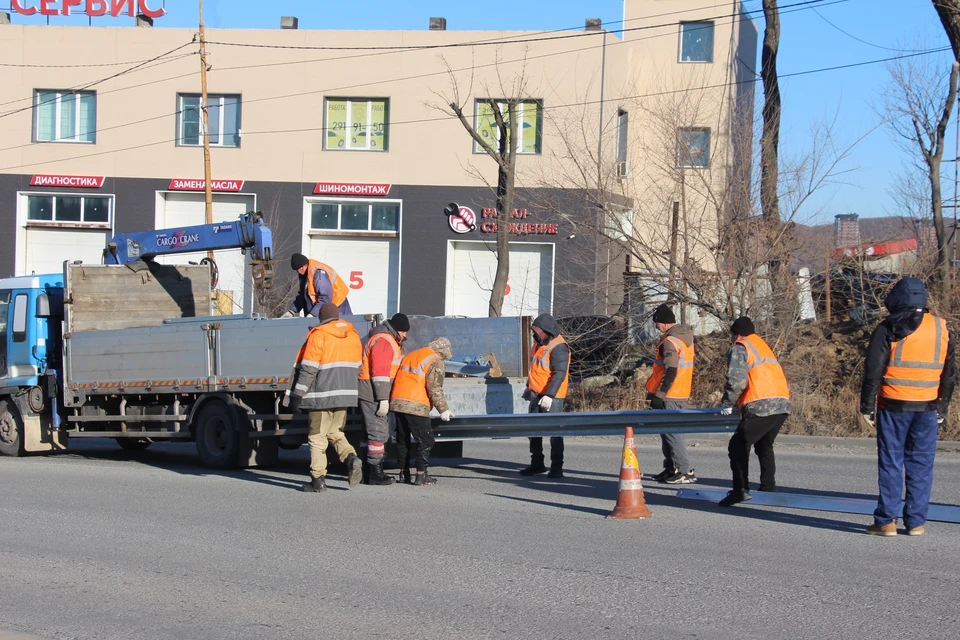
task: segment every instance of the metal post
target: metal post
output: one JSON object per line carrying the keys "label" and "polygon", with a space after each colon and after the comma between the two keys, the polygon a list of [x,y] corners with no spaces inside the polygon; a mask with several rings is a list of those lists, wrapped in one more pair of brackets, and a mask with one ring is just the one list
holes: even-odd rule
{"label": "metal post", "polygon": [[825,290],[826,298],[825,309],[827,322],[832,322],[831,303],[831,273],[830,248],[827,244],[826,251],[826,259],[825,266],[826,264],[825,277]]}
{"label": "metal post", "polygon": [[674,201],[673,204],[671,224],[671,234],[669,260],[668,289],[668,301],[671,301],[675,296],[675,276],[677,253],[677,247],[679,227],[679,213],[680,205],[679,201]]}
{"label": "metal post", "polygon": [[[211,162],[210,156],[209,133],[208,95],[207,84],[207,66],[205,44],[205,29],[203,15],[203,0],[199,0],[199,29],[201,73],[201,101],[205,186],[205,224],[213,224],[212,205]],[[208,257],[213,259],[213,252],[208,250]]]}

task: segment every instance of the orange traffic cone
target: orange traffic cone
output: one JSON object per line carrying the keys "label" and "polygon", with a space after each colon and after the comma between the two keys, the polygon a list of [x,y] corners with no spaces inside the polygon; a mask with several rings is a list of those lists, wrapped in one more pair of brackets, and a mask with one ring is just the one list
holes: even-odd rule
{"label": "orange traffic cone", "polygon": [[646,505],[641,484],[639,464],[636,454],[634,435],[632,427],[626,427],[617,501],[616,506],[608,518],[615,519],[644,519],[653,516]]}

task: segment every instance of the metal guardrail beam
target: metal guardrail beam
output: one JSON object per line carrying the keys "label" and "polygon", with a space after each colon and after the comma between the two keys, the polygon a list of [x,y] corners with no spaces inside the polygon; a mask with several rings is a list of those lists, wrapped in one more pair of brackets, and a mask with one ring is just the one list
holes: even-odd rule
{"label": "metal guardrail beam", "polygon": [[689,434],[734,432],[740,420],[738,415],[722,415],[718,409],[686,409],[680,410],[618,411],[606,412],[515,414],[457,416],[447,423],[434,418],[433,423],[434,434],[437,441],[454,441],[470,439],[563,436],[609,436],[623,435],[625,427],[633,427],[635,435],[655,435],[665,433],[680,433]]}

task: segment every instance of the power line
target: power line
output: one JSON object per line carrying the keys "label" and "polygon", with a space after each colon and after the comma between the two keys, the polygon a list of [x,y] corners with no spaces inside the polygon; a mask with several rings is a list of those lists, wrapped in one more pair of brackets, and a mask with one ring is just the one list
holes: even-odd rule
{"label": "power line", "polygon": [[872,47],[884,50],[895,51],[902,53],[907,52],[919,52],[925,50],[915,49],[904,49],[884,46],[869,42],[854,35],[846,31],[825,17],[814,6],[809,8],[825,22],[836,30],[854,40]]}

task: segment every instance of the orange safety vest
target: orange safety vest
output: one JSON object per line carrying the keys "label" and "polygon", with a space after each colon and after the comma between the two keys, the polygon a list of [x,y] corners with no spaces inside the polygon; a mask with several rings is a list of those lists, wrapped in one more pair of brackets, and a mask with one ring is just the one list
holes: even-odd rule
{"label": "orange safety vest", "polygon": [[[370,337],[365,346],[363,351],[361,368],[359,378],[361,380],[370,380],[386,382],[394,380],[401,365],[401,361],[402,355],[401,348],[391,333],[383,332],[374,334]],[[389,380],[381,377],[372,377],[370,356],[373,347],[378,341],[386,338],[393,351],[393,357],[391,365]]]}
{"label": "orange safety vest", "polygon": [[926,312],[919,327],[913,333],[899,341],[891,344],[890,356],[879,391],[879,397],[895,400],[925,402],[937,400],[941,374],[945,364],[948,345],[948,334],[945,320]]}
{"label": "orange safety vest", "polygon": [[[530,360],[530,367],[527,385],[534,392],[540,394],[546,389],[550,381],[551,375],[550,362],[552,349],[559,344],[567,344],[563,336],[556,336],[546,344],[537,345]],[[569,379],[569,365],[558,393],[555,398],[562,399],[566,397]]]}
{"label": "orange safety vest", "polygon": [[395,378],[391,393],[391,400],[403,400],[415,402],[432,408],[433,404],[427,393],[426,386],[426,377],[429,366],[441,357],[428,346],[414,351],[404,357],[401,362]]}
{"label": "orange safety vest", "polygon": [[759,400],[773,398],[790,399],[790,394],[788,385],[781,366],[772,351],[764,341],[756,334],[739,337],[736,343],[745,346],[747,353],[747,362],[748,384],[738,401],[738,406],[742,407],[746,404]]}
{"label": "orange safety vest", "polygon": [[345,282],[331,266],[316,260],[309,259],[306,277],[307,283],[306,294],[313,303],[317,303],[317,293],[314,282],[314,278],[317,270],[321,270],[325,272],[332,283],[333,293],[333,298],[331,301],[334,305],[339,306],[346,300],[349,290]]}
{"label": "orange safety vest", "polygon": [[[694,353],[693,345],[688,346],[681,340],[673,336],[664,336],[657,348],[657,353],[662,355],[661,349],[664,342],[669,341],[676,347],[679,355],[679,361],[676,378],[667,392],[666,399],[674,401],[687,401],[690,397],[692,388]],[[653,371],[646,384],[646,390],[653,395],[659,390],[666,368],[661,357],[654,361]]]}
{"label": "orange safety vest", "polygon": [[359,336],[350,323],[337,319],[312,327],[306,340],[297,355],[295,362],[302,370],[316,370],[316,375],[310,388],[299,382],[299,375],[294,381],[296,394],[303,398],[302,408],[314,410],[357,406],[357,377],[362,355],[362,349]]}

